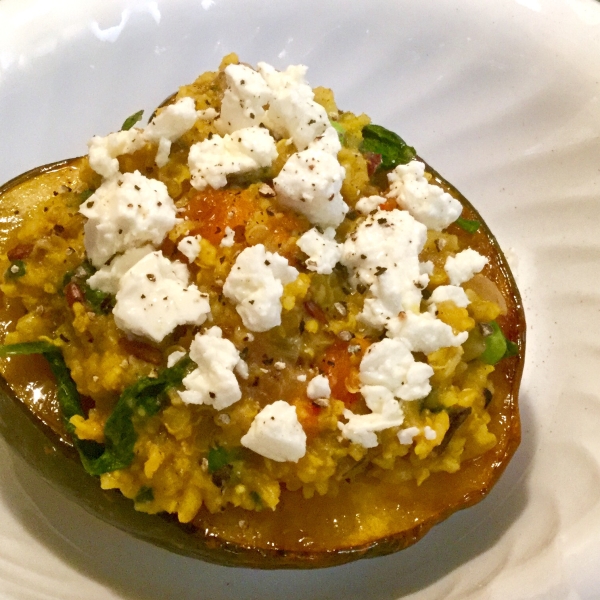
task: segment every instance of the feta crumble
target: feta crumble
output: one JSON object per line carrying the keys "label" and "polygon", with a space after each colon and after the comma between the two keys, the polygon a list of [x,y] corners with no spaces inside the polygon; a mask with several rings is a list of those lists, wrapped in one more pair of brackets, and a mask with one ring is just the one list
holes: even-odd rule
{"label": "feta crumble", "polygon": [[274,185],[278,195],[278,200],[284,205],[306,216],[311,223],[324,227],[337,227],[343,220],[348,208],[340,192],[345,175],[345,170],[333,155],[322,150],[309,148],[290,157],[279,174],[274,180]]}
{"label": "feta crumble", "polygon": [[195,284],[188,285],[189,275],[187,267],[178,261],[171,262],[158,251],[148,254],[140,260],[121,277],[116,297],[116,303],[113,313],[116,325],[124,331],[159,342],[178,325],[189,324],[202,324],[211,310],[207,295],[200,293]]}
{"label": "feta crumble", "polygon": [[176,365],[186,354],[186,352],[182,351],[172,351],[167,358],[167,368],[170,368]]}
{"label": "feta crumble", "polygon": [[331,392],[329,381],[327,377],[323,375],[317,375],[308,383],[307,390],[307,394],[308,398],[314,400],[322,398],[330,398]]}
{"label": "feta crumble", "polygon": [[401,339],[409,348],[413,352],[421,352],[428,354],[445,347],[454,347],[462,345],[468,337],[468,332],[461,332],[455,335],[451,327],[428,312],[419,314],[406,312],[388,321],[388,336],[392,338]]}
{"label": "feta crumble", "polygon": [[425,167],[422,162],[414,160],[407,164],[398,166],[387,176],[391,186],[387,196],[395,199],[400,207],[406,209],[417,220],[433,230],[440,231],[444,229],[458,218],[462,211],[462,204],[437,185],[430,184],[424,176]]}
{"label": "feta crumble", "polygon": [[248,432],[241,439],[241,444],[253,451],[265,457],[278,462],[296,462],[306,454],[306,435],[298,419],[295,407],[282,400],[278,400],[262,409],[255,417]]}
{"label": "feta crumble", "polygon": [[121,155],[133,153],[143,147],[146,143],[146,139],[142,130],[135,128],[125,131],[113,132],[106,136],[93,136],[88,143],[89,164],[92,169],[107,179],[111,178],[119,173],[119,163],[117,157]]}
{"label": "feta crumble", "polygon": [[260,244],[245,249],[239,254],[223,286],[223,292],[225,296],[236,304],[236,310],[241,317],[245,327],[251,331],[258,332],[266,331],[281,324],[281,297],[283,293],[283,287],[297,278],[299,273],[295,268],[289,266],[287,259],[278,254],[266,251],[264,245]]}
{"label": "feta crumble", "polygon": [[158,180],[150,179],[136,171],[107,180],[81,205],[79,212],[88,218],[84,228],[84,240],[86,252],[93,265],[98,268],[108,261],[114,254],[149,243],[158,246],[176,223],[176,208],[164,184]]}
{"label": "feta crumble", "polygon": [[191,359],[197,364],[197,368],[184,378],[182,382],[185,388],[179,395],[185,404],[209,405],[217,410],[221,410],[230,406],[239,400],[242,395],[239,384],[234,372],[240,362],[240,355],[232,342],[222,337],[222,330],[217,326],[209,328],[204,334],[196,334],[191,344],[189,354]]}
{"label": "feta crumble", "polygon": [[200,252],[200,247],[201,235],[195,236],[186,236],[178,243],[177,248],[188,260],[190,264],[195,261]]}
{"label": "feta crumble", "polygon": [[440,286],[435,289],[426,303],[428,307],[428,311],[435,315],[437,308],[437,304],[446,301],[452,301],[458,308],[466,308],[470,302],[463,288],[459,286],[451,285],[446,285],[444,286]]}
{"label": "feta crumble", "polygon": [[363,310],[359,317],[364,322],[374,328],[381,329],[402,310],[418,311],[421,300],[421,290],[427,285],[429,278],[427,274],[420,271],[419,255],[427,238],[427,229],[407,212],[396,209],[390,211],[379,210],[368,216],[346,240],[344,244],[341,263],[350,270],[353,285],[363,284],[369,288],[370,297],[365,300]]}
{"label": "feta crumble", "polygon": [[469,248],[458,253],[454,256],[448,256],[445,265],[445,270],[450,280],[451,285],[457,286],[471,279],[474,275],[482,270],[488,262],[488,259],[474,250]]}
{"label": "feta crumble", "polygon": [[414,426],[399,430],[397,436],[400,444],[405,445],[411,445],[413,441],[414,437],[420,433],[420,429]]}
{"label": "feta crumble", "polygon": [[220,247],[232,247],[235,241],[235,231],[228,226],[226,226],[225,230],[225,234],[220,243]]}
{"label": "feta crumble", "polygon": [[433,369],[426,363],[416,362],[408,346],[401,339],[391,339],[387,338],[370,346],[362,359],[359,370],[359,379],[362,386],[382,386],[390,391],[393,397],[408,401],[424,398],[431,390],[429,380],[433,373]]}
{"label": "feta crumble", "polygon": [[330,274],[342,255],[342,245],[335,242],[335,229],[329,227],[322,234],[315,228],[310,229],[299,238],[296,243],[301,250],[309,256],[305,262],[307,269],[322,274]]}
{"label": "feta crumble", "polygon": [[359,212],[364,215],[368,215],[375,210],[377,210],[380,205],[386,202],[386,199],[380,196],[372,195],[373,196],[365,197],[361,198],[356,204],[355,209]]}
{"label": "feta crumble", "polygon": [[202,190],[209,186],[215,189],[224,187],[227,183],[227,175],[246,173],[264,167],[269,167],[277,156],[275,141],[266,129],[258,127],[247,127],[223,136],[215,135],[210,139],[206,139],[193,145],[190,149],[188,160],[192,185],[195,189]]}
{"label": "feta crumble", "polygon": [[116,294],[119,288],[119,282],[122,276],[141,259],[155,250],[152,245],[146,245],[139,248],[133,248],[127,251],[123,254],[115,257],[109,264],[102,267],[87,280],[88,285],[92,288],[110,294]]}

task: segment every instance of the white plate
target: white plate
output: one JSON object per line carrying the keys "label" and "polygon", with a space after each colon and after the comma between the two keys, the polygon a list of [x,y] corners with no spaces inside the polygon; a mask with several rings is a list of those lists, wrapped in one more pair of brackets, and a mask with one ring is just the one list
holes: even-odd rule
{"label": "white plate", "polygon": [[522,389],[523,444],[501,481],[485,501],[438,526],[417,545],[399,554],[333,569],[308,572],[266,572],[223,568],[176,556],[134,540],[92,518],[42,483],[34,473],[12,465],[7,447],[0,443],[0,599],[218,598],[354,599],[594,599],[600,597],[600,401],[600,236],[600,4],[594,0],[402,0],[376,1],[272,0],[68,1],[0,0],[0,182],[35,166],[85,152],[88,137],[118,129],[124,117],[142,107],[149,110],[202,70],[215,68],[223,54],[235,50],[247,63],[265,60],[279,66],[300,62],[310,65],[309,82],[334,87],[340,106],[369,113],[375,121],[396,130],[478,207],[515,260],[529,325],[527,367]]}

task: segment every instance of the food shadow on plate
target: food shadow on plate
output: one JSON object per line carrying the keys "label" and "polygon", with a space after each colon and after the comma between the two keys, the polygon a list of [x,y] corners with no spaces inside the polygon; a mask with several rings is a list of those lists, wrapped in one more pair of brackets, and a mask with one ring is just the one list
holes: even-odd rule
{"label": "food shadow on plate", "polygon": [[[537,442],[529,396],[525,393],[521,396],[522,443],[514,459],[488,498],[468,510],[459,512],[427,534],[425,538],[414,546],[394,555],[357,562],[334,568],[304,571],[264,571],[222,567],[179,556],[137,540],[91,516],[49,486],[19,458],[14,459],[12,472],[5,475],[17,485],[5,485],[0,488],[1,501],[28,533],[56,558],[87,578],[123,598],[157,600],[176,598],[180,600],[261,599],[317,599],[388,600],[416,593],[437,583],[454,570],[492,548],[527,507],[530,467]],[[500,563],[480,576],[490,579],[503,567]],[[37,509],[31,510],[31,500]]]}

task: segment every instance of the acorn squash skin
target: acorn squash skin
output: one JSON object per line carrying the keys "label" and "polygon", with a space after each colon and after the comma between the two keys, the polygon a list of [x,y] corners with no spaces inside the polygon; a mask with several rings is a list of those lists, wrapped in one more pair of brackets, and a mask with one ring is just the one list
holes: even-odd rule
{"label": "acorn squash skin", "polygon": [[[505,258],[493,236],[478,213],[456,189],[428,167],[436,181],[461,201],[466,210],[466,217],[481,222],[480,233],[485,239],[495,264],[496,282],[509,302],[509,312],[501,324],[509,338],[516,341],[519,348],[518,356],[503,360],[498,366],[498,392],[492,404],[497,424],[505,423],[504,428],[495,432],[498,438],[498,444],[480,457],[464,462],[459,472],[452,474],[436,473],[415,490],[419,493],[435,495],[435,485],[456,490],[444,506],[435,506],[412,526],[390,531],[376,539],[357,544],[337,543],[329,547],[325,538],[315,547],[251,547],[220,536],[209,515],[204,515],[192,525],[181,525],[172,516],[159,517],[136,512],[131,502],[117,492],[101,490],[97,479],[86,474],[65,434],[48,425],[31,411],[6,382],[2,382],[0,393],[0,432],[20,459],[25,461],[50,484],[93,515],[133,536],[176,553],[223,565],[266,569],[317,568],[333,566],[364,558],[380,556],[402,550],[422,538],[432,526],[459,510],[477,503],[487,495],[504,470],[519,444],[521,435],[518,408],[518,392],[524,363],[525,347],[525,318],[519,293]],[[11,232],[27,214],[27,206],[44,196],[50,186],[57,186],[76,176],[82,159],[72,159],[33,169],[0,187],[0,251],[4,251]],[[305,514],[310,518],[314,510],[309,507]],[[0,321],[6,321],[6,313]]]}

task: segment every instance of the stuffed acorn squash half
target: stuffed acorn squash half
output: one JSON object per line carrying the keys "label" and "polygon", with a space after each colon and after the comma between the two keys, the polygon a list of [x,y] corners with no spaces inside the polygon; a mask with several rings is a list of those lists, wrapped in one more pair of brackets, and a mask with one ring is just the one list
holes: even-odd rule
{"label": "stuffed acorn squash half", "polygon": [[137,537],[179,553],[222,564],[266,568],[324,567],[401,550],[420,539],[434,524],[482,499],[496,482],[519,444],[518,389],[523,365],[525,325],[519,294],[507,263],[494,238],[476,210],[396,135],[362,115],[339,110],[330,89],[309,87],[303,65],[280,71],[263,62],[253,69],[230,54],[216,72],[206,72],[159,107],[145,128],[138,126],[142,114],[130,116],[118,132],[92,138],[87,156],[35,169],[0,187],[1,371],[4,378],[0,422],[4,437],[43,477],[95,515]]}

